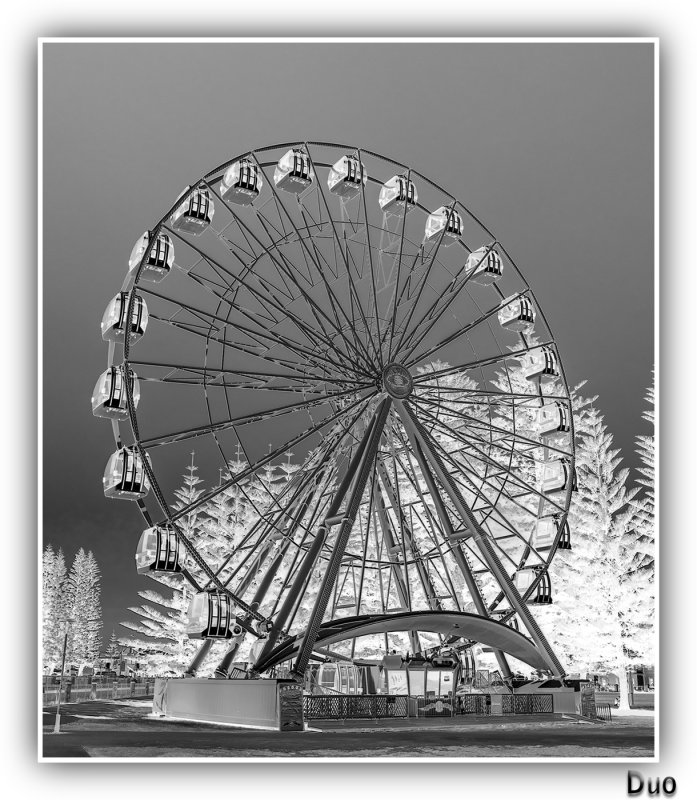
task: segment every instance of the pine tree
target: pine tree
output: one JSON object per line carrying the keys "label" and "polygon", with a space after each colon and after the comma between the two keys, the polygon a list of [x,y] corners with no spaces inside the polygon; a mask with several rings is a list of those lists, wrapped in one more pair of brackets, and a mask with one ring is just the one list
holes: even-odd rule
{"label": "pine tree", "polygon": [[638,470],[641,476],[636,482],[645,489],[643,494],[634,504],[634,528],[636,539],[636,550],[631,569],[633,573],[652,583],[654,579],[655,503],[655,437],[653,431],[655,423],[654,404],[654,387],[650,385],[645,398],[650,408],[643,412],[642,417],[651,427],[651,434],[636,436],[636,448],[642,465]]}
{"label": "pine tree", "polygon": [[51,545],[47,545],[43,554],[42,605],[42,630],[43,664],[45,669],[51,669],[61,660],[62,656],[64,621],[68,614],[68,609],[65,602],[66,567],[64,555],[61,548],[55,553]]}
{"label": "pine tree", "polygon": [[72,621],[68,643],[68,661],[80,668],[95,665],[99,657],[101,642],[100,632],[102,627],[100,597],[100,572],[92,551],[86,553],[81,547],[74,559],[68,579],[70,617]]}
{"label": "pine tree", "polygon": [[113,670],[120,659],[122,649],[119,645],[115,630],[113,628],[111,635],[106,651],[105,655],[108,660],[111,667]]}
{"label": "pine tree", "polygon": [[[187,611],[194,591],[182,574],[151,573],[150,578],[164,587],[168,591],[164,593],[150,589],[139,591],[139,595],[146,603],[128,609],[139,617],[138,621],[126,620],[121,625],[140,634],[140,638],[122,637],[118,640],[120,644],[132,648],[138,655],[138,660],[150,674],[171,675],[181,675],[189,665],[201,645],[200,641],[189,639],[186,633]],[[214,530],[207,515],[197,509],[181,517],[178,522],[187,537],[194,545],[208,563],[216,544]],[[184,476],[183,486],[175,492],[177,500],[173,507],[175,512],[196,501],[203,494],[193,454]],[[200,671],[205,674],[220,656],[221,645],[217,645],[209,655]],[[200,570],[182,551],[188,567],[198,583],[205,582]]]}
{"label": "pine tree", "polygon": [[611,671],[620,674],[621,707],[627,707],[625,673],[643,637],[644,627],[637,617],[637,608],[646,611],[646,599],[628,580],[636,552],[636,541],[628,529],[637,490],[627,488],[628,469],[622,468],[618,450],[612,448],[613,438],[607,429],[602,416],[594,405],[587,405],[575,414],[577,439],[576,458],[578,489],[572,500],[569,516],[573,550],[557,553],[550,571],[555,592],[555,608],[538,611],[538,619],[553,631],[552,640],[570,667],[582,671]]}

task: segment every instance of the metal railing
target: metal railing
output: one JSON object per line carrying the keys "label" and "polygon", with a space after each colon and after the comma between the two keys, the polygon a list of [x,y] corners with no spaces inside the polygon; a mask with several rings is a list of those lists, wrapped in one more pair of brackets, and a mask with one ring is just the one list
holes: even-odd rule
{"label": "metal railing", "polygon": [[514,694],[512,695],[502,695],[502,712],[504,715],[517,714],[526,714],[553,713],[553,698],[552,694]]}
{"label": "metal railing", "polygon": [[487,699],[491,700],[489,695],[481,694],[465,694],[458,697],[457,713],[462,714],[486,715],[488,713],[487,708],[490,708],[490,704],[487,704]]}
{"label": "metal railing", "polygon": [[304,716],[308,719],[352,719],[398,717],[405,717],[410,716],[410,698],[405,695],[312,695],[303,697]]}

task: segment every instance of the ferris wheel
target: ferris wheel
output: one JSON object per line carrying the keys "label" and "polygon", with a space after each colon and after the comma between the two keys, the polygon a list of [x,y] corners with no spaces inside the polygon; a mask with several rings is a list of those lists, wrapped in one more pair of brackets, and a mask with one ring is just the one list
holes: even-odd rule
{"label": "ferris wheel", "polygon": [[[567,516],[575,481],[572,401],[554,338],[536,297],[502,243],[463,203],[414,169],[366,150],[342,144],[301,142],[265,147],[238,155],[187,186],[165,214],[135,244],[121,289],[108,305],[101,324],[109,361],[92,394],[93,413],[111,421],[116,447],[104,474],[105,495],[136,501],[147,524],[138,546],[137,563],[141,573],[183,573],[194,589],[188,635],[204,640],[200,656],[215,639],[231,640],[220,674],[224,674],[244,641],[252,641],[249,669],[258,675],[285,661],[300,676],[313,655],[350,640],[353,655],[362,638],[400,631],[409,638],[412,651],[478,642],[491,645],[505,677],[510,676],[507,654],[558,676],[565,673],[528,606],[552,602],[549,568],[557,549],[571,548]],[[202,552],[186,524],[197,512],[270,466],[292,461],[299,467],[279,491],[271,491],[241,539],[226,554]],[[203,471],[221,478],[194,500],[177,503],[177,478],[192,446]]]}

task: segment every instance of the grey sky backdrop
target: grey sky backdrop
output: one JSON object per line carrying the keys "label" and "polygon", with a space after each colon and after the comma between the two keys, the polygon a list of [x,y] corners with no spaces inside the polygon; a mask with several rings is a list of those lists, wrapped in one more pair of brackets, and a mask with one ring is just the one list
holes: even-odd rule
{"label": "grey sky backdrop", "polygon": [[133,555],[143,523],[135,504],[104,499],[101,477],[113,444],[110,424],[91,415],[90,395],[97,376],[106,368],[106,348],[98,327],[106,304],[121,286],[132,245],[144,229],[156,223],[186,184],[245,149],[296,140],[347,142],[394,158],[441,184],[479,217],[505,245],[533,289],[556,336],[570,385],[588,378],[585,393],[599,395],[598,403],[628,465],[634,467],[633,437],[650,431],[640,417],[653,363],[653,45],[645,43],[379,43],[249,44],[48,43],[43,49],[44,230],[44,541],[64,548],[69,561],[80,546],[93,550],[102,570],[105,639],[138,601],[137,590],[153,583],[136,575]]}

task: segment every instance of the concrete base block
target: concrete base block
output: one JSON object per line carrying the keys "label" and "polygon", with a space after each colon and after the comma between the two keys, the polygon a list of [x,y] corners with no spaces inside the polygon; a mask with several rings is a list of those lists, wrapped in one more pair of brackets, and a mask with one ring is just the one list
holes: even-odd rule
{"label": "concrete base block", "polygon": [[156,679],[152,714],[166,718],[219,723],[268,730],[304,730],[302,711],[302,688],[291,681],[271,679],[267,680],[215,680],[191,678]]}

